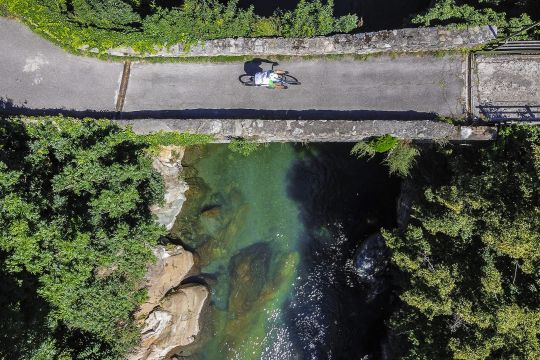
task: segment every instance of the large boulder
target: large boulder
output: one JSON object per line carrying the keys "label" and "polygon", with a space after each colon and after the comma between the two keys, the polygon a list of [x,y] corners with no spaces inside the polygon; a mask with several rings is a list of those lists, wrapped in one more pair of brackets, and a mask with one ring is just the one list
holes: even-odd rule
{"label": "large boulder", "polygon": [[201,312],[210,292],[205,286],[197,284],[191,284],[179,288],[165,298],[155,310],[151,312],[145,321],[142,331],[142,340],[137,352],[130,355],[129,360],[159,360],[166,359],[182,346],[188,345],[194,342],[200,330],[199,323]]}
{"label": "large boulder", "polygon": [[145,277],[145,283],[143,286],[147,288],[148,294],[148,298],[146,302],[141,305],[135,316],[139,319],[143,319],[159,304],[161,300],[170,290],[179,286],[183,280],[193,272],[195,263],[193,254],[180,246],[176,246],[168,250],[163,246],[158,246],[153,250],[156,257],[156,263],[150,266]]}
{"label": "large boulder", "polygon": [[272,252],[270,246],[266,243],[257,243],[243,249],[231,259],[230,267],[229,271],[230,275],[230,291],[228,307],[231,313],[238,317],[247,312],[252,308],[261,297],[269,275],[269,269]]}
{"label": "large boulder", "polygon": [[171,230],[177,217],[181,210],[182,206],[186,199],[185,193],[189,188],[187,184],[180,176],[182,169],[181,161],[184,155],[185,148],[178,146],[163,146],[158,155],[153,162],[153,167],[161,174],[164,181],[165,189],[164,204],[160,206],[155,205],[151,207],[151,211],[157,216],[157,223],[165,226],[167,230]]}
{"label": "large boulder", "polygon": [[376,233],[367,238],[357,250],[354,257],[354,268],[360,282],[364,283],[369,289],[368,296],[368,300],[372,300],[377,295],[381,293],[385,288],[384,275],[387,268],[388,260],[388,249],[385,243],[384,239],[380,233]]}

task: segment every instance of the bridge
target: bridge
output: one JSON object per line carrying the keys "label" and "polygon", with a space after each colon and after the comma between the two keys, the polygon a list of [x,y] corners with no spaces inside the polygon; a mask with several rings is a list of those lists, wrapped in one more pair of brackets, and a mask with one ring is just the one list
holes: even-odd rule
{"label": "bridge", "polygon": [[389,133],[405,138],[424,139],[434,138],[457,140],[491,139],[495,134],[488,128],[457,128],[443,122],[432,121],[440,117],[464,118],[470,116],[489,118],[484,110],[488,106],[538,106],[540,95],[540,57],[534,54],[497,56],[487,55],[470,56],[456,52],[440,56],[425,54],[381,55],[359,59],[352,57],[302,59],[292,58],[282,61],[279,66],[288,70],[302,82],[301,86],[282,91],[244,87],[238,80],[238,76],[257,67],[265,69],[270,64],[254,62],[188,63],[113,62],[72,55],[39,37],[17,21],[0,18],[0,79],[0,111],[6,114],[55,115],[59,113],[76,116],[110,117],[122,124],[133,124],[136,131],[174,130],[213,133],[219,141],[226,141],[230,136],[258,137],[265,141],[356,141],[366,137]]}

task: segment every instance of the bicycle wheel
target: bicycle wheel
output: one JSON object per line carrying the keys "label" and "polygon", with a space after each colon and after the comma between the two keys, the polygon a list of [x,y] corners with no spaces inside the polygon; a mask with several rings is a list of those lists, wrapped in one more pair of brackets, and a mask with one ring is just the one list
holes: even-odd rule
{"label": "bicycle wheel", "polygon": [[255,86],[255,83],[254,76],[248,74],[244,74],[240,76],[239,77],[239,81],[245,86]]}
{"label": "bicycle wheel", "polygon": [[294,77],[290,75],[286,74],[287,75],[283,75],[283,82],[290,85],[301,85],[301,83]]}

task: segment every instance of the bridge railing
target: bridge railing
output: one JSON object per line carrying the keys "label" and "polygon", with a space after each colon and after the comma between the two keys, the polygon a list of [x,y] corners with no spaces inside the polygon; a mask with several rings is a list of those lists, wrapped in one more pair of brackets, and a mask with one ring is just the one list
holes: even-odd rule
{"label": "bridge railing", "polygon": [[540,21],[517,30],[503,37],[502,36],[487,44],[483,50],[479,51],[479,53],[515,53],[519,54],[540,53],[540,39],[534,40],[536,36],[527,36],[528,32],[530,34],[540,28]]}
{"label": "bridge railing", "polygon": [[500,105],[486,104],[484,105],[479,105],[478,108],[481,115],[489,122],[498,123],[513,122],[536,123],[540,124],[540,105]]}

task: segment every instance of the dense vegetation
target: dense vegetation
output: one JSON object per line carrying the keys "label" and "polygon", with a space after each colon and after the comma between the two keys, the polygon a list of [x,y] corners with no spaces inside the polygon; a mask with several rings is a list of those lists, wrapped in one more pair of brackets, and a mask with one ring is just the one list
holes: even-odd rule
{"label": "dense vegetation", "polygon": [[457,147],[423,161],[413,179],[414,186],[421,187],[419,199],[413,208],[409,225],[404,231],[386,232],[385,237],[392,252],[392,261],[402,275],[402,306],[392,319],[395,334],[404,339],[405,359],[540,359],[540,127],[512,127],[501,129],[499,141],[487,146]]}
{"label": "dense vegetation", "polygon": [[256,15],[252,6],[246,9],[238,8],[238,0],[230,0],[225,3],[218,0],[190,0],[178,1],[178,7],[159,6],[161,1],[123,0],[4,0],[7,11],[11,14],[20,18],[35,30],[70,50],[76,51],[84,45],[103,52],[112,47],[129,46],[142,51],[155,51],[155,45],[159,47],[182,43],[188,46],[202,40],[230,37],[274,36],[297,37],[305,37],[328,34],[334,32],[348,32],[356,27],[358,20],[355,14],[334,19],[333,12],[333,0],[300,0],[295,10],[285,12],[277,10],[272,17],[261,17]]}
{"label": "dense vegetation", "polygon": [[75,121],[63,118],[37,118],[25,123],[18,120],[0,119],[0,273],[0,359],[36,359],[119,359],[138,340],[139,330],[133,325],[131,314],[146,295],[139,287],[147,265],[152,259],[151,247],[163,233],[163,229],[155,223],[148,206],[163,199],[163,185],[159,174],[153,170],[147,151],[149,144],[129,130],[123,130],[107,121],[81,120]]}
{"label": "dense vegetation", "polygon": [[[509,34],[520,30],[536,22],[540,21],[540,6],[537,0],[436,0],[433,6],[424,13],[416,16],[412,19],[412,23],[425,26],[454,24],[457,25],[495,25],[504,33]],[[540,30],[537,29],[532,35],[540,36]]]}
{"label": "dense vegetation", "polygon": [[400,140],[390,135],[383,135],[385,136],[376,137],[369,140],[361,141],[355,144],[351,150],[351,154],[359,158],[366,158],[371,159],[377,154],[386,153],[385,157],[383,161],[389,168],[390,174],[396,174],[402,177],[407,177],[415,162],[416,157],[419,155],[419,150],[409,141]]}

